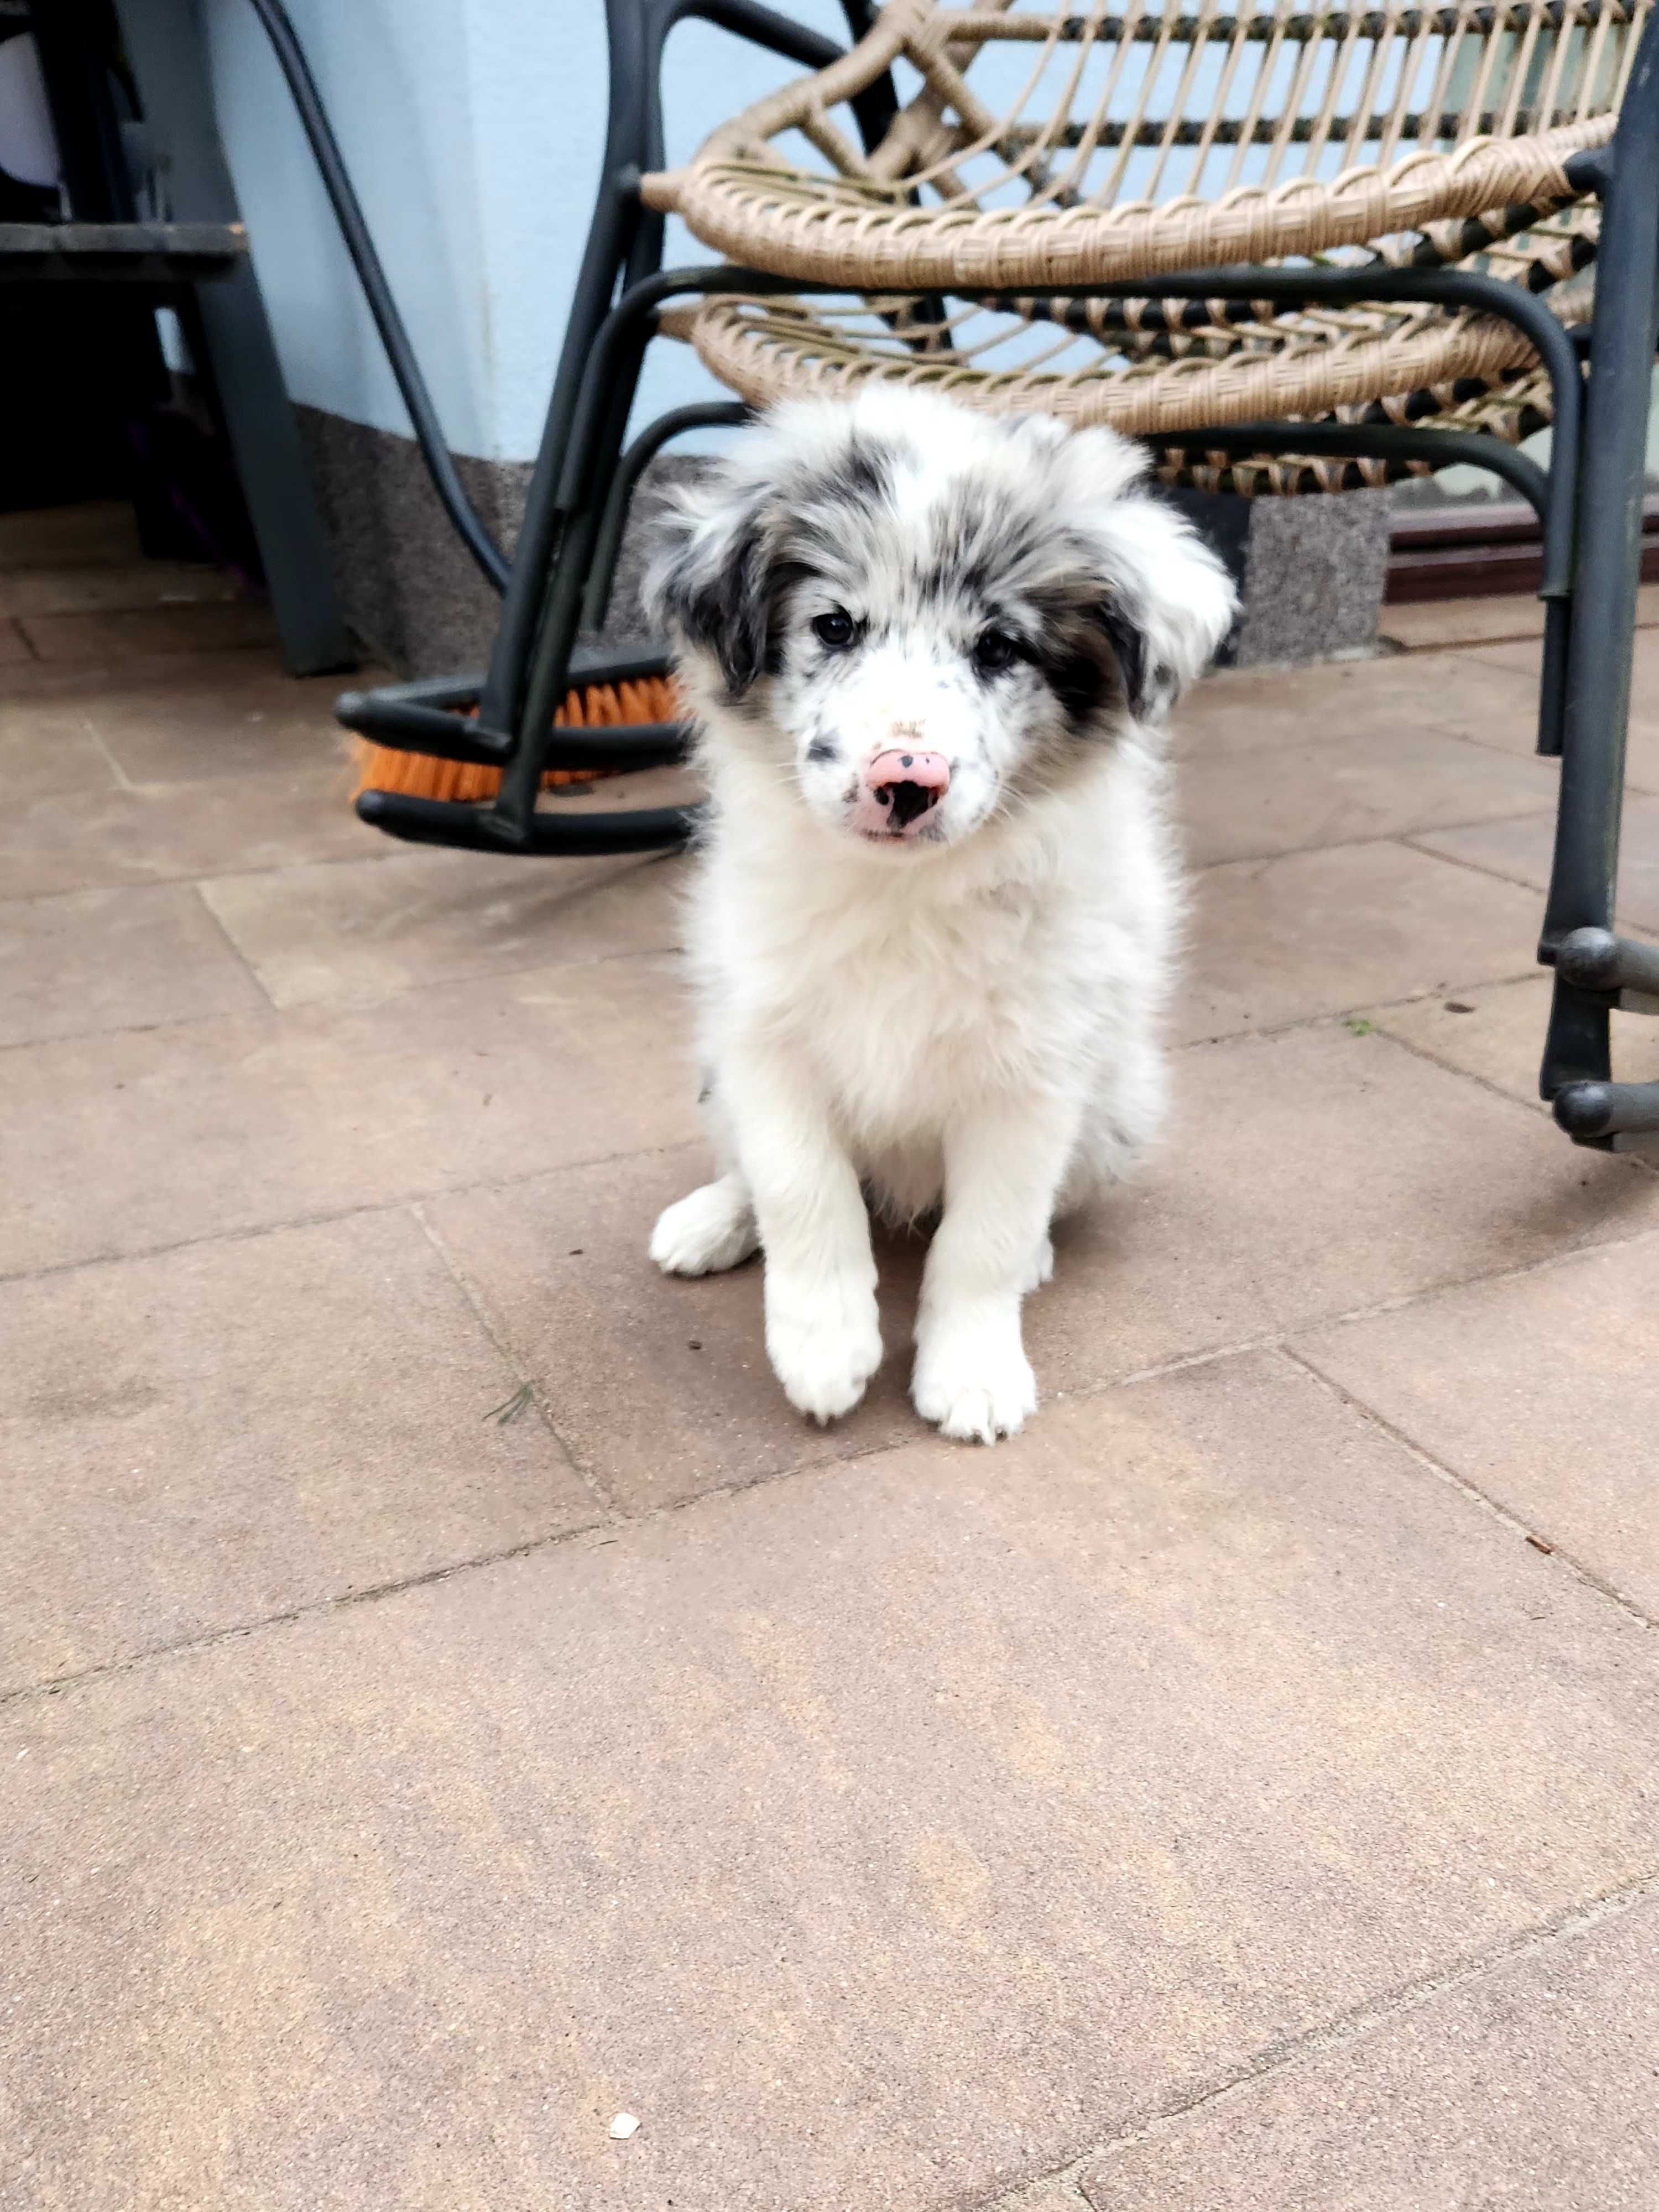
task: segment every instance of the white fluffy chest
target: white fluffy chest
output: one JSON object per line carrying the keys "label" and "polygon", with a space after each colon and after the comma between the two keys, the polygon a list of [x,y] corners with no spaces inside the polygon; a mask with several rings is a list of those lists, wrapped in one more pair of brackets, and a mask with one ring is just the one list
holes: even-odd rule
{"label": "white fluffy chest", "polygon": [[917,877],[885,882],[868,867],[850,871],[843,894],[769,869],[760,878],[716,860],[697,931],[709,1016],[717,1031],[728,1023],[755,1026],[811,1058],[848,1125],[877,1142],[941,1129],[966,1100],[993,1088],[1025,1089],[1060,1079],[1089,1024],[1080,1000],[1081,916],[1066,914],[1058,890],[1023,883],[972,890]]}

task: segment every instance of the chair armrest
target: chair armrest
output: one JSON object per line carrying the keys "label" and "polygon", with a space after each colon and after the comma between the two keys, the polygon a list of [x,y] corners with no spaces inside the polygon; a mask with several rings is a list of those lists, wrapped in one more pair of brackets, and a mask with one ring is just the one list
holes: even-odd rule
{"label": "chair armrest", "polygon": [[843,56],[843,46],[756,0],[684,0],[671,11],[670,24],[689,18],[705,20],[753,44],[814,70],[823,69]]}

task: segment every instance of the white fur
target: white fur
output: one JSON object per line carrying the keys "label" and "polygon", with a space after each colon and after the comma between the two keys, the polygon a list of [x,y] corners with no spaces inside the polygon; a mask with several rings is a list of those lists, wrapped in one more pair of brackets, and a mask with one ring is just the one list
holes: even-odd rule
{"label": "white fur", "polygon": [[[1232,616],[1231,584],[1169,506],[1137,489],[1138,453],[1108,431],[1067,434],[1045,417],[990,420],[928,397],[878,395],[781,410],[682,504],[678,535],[651,581],[658,609],[678,629],[712,800],[690,920],[716,1180],[664,1212],[650,1244],[660,1267],[688,1275],[733,1266],[763,1246],[768,1352],[790,1401],[822,1422],[854,1407],[882,1358],[866,1200],[905,1220],[939,1206],[916,1323],[914,1403],[949,1437],[990,1441],[1018,1430],[1037,1401],[1021,1336],[1020,1302],[1052,1272],[1051,1219],[1127,1176],[1161,1121],[1165,1078],[1158,1036],[1178,923],[1178,876],[1165,819],[1161,714],[1208,659]],[[988,623],[1041,623],[1045,608],[1084,599],[1095,581],[1146,641],[1150,702],[1138,717],[1115,690],[1077,729],[1033,662],[985,676],[970,657]],[[848,830],[850,780],[861,761],[900,743],[943,752],[952,763],[951,787],[920,839],[874,844]],[[957,516],[986,510],[1037,550],[1009,569],[927,592]],[[720,594],[772,592],[768,672],[733,683]],[[862,507],[836,491],[849,440],[882,456],[883,492]],[[809,627],[827,606],[845,607],[862,626],[856,650],[827,653]]]}

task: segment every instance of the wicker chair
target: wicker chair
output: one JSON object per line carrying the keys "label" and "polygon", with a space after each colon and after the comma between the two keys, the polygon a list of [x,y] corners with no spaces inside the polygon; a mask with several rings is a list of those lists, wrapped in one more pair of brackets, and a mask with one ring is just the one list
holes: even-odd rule
{"label": "wicker chair", "polygon": [[[1101,295],[1098,286],[1298,256],[1322,267],[1382,270],[1480,270],[1582,320],[1589,289],[1572,281],[1594,257],[1599,209],[1567,176],[1569,161],[1609,142],[1648,0],[1528,0],[1492,6],[1223,15],[1211,0],[1191,15],[1097,3],[1084,12],[891,0],[853,54],[723,125],[684,172],[644,179],[647,204],[680,214],[700,240],[738,263],[864,295],[842,306],[724,297],[663,317],[723,381],[755,404],[870,380],[933,384],[972,406],[1042,410],[1147,437],[1270,416],[1441,422],[1515,441],[1551,418],[1549,381],[1524,331],[1477,307],[1410,302],[1334,306]],[[1385,480],[1387,460],[1199,461],[1187,471],[1206,488],[1286,490]],[[836,126],[833,111],[906,64],[921,85],[867,155]],[[982,306],[974,296],[1015,287],[1084,287],[1090,292]]]}
{"label": "wicker chair", "polygon": [[[359,811],[395,836],[502,851],[623,849],[675,842],[686,826],[675,809],[556,819],[535,803],[548,768],[633,765],[673,757],[680,734],[669,724],[599,736],[552,726],[566,685],[656,673],[660,659],[598,663],[575,650],[579,627],[602,617],[631,494],[645,465],[671,437],[794,393],[834,393],[870,380],[928,383],[975,407],[1042,409],[1149,439],[1165,480],[1241,494],[1335,491],[1468,459],[1504,477],[1541,516],[1547,610],[1539,749],[1564,756],[1555,867],[1540,956],[1558,971],[1542,1088],[1577,1141],[1620,1146],[1659,1139],[1659,1087],[1610,1082],[1607,1014],[1617,1005],[1659,1008],[1659,954],[1611,934],[1649,392],[1659,319],[1659,40],[1649,0],[1508,0],[1508,4],[1226,15],[1210,0],[1188,15],[1096,0],[1064,15],[1048,4],[843,0],[856,44],[846,53],[748,0],[607,0],[613,74],[606,173],[489,675],[347,697],[341,719],[384,744],[499,768],[500,795],[488,806],[367,791]],[[668,27],[694,12],[790,56],[811,71],[716,131],[684,171],[662,167],[658,79]],[[688,341],[739,401],[677,410],[622,450],[645,346],[659,332]],[[673,211],[727,263],[663,272],[662,222]],[[1554,426],[1548,475],[1516,447],[1546,423]]]}

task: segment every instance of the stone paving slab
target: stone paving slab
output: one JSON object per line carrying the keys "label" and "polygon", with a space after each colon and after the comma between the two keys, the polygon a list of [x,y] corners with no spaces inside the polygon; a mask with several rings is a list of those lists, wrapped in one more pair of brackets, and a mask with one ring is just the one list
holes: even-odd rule
{"label": "stone paving slab", "polygon": [[1405,726],[1389,732],[1331,731],[1275,750],[1268,774],[1258,754],[1236,750],[1184,764],[1177,780],[1178,811],[1189,861],[1196,866],[1508,817],[1553,806],[1554,765],[1466,743],[1456,738]]}
{"label": "stone paving slab", "polygon": [[[1631,711],[1626,736],[1626,778],[1629,787],[1650,793],[1659,792],[1659,630],[1638,630],[1634,641]],[[1484,671],[1504,671],[1506,681],[1518,679],[1537,685],[1542,650],[1537,641],[1482,646],[1468,656],[1472,663]],[[1519,748],[1532,740],[1496,717],[1491,730],[1481,740]]]}
{"label": "stone paving slab", "polygon": [[179,1021],[259,1006],[263,995],[191,884],[82,891],[30,901],[0,901],[0,1048],[50,1038]]}
{"label": "stone paving slab", "polygon": [[363,1009],[298,1008],[18,1048],[4,1058],[9,1205],[0,1217],[0,1274],[125,1255],[686,1140],[696,1128],[679,980],[672,962],[619,959],[586,968],[538,969],[508,978],[436,987]]}
{"label": "stone paving slab", "polygon": [[236,600],[246,597],[246,586],[232,574],[204,563],[156,559],[96,566],[82,562],[13,570],[0,565],[0,617],[15,617],[44,614],[102,612],[116,610]]}
{"label": "stone paving slab", "polygon": [[1000,2197],[994,2206],[975,2208],[975,2212],[1091,2212],[1078,2185],[1066,2177],[1050,2177]]}
{"label": "stone paving slab", "polygon": [[114,786],[101,768],[84,781],[0,810],[0,880],[9,898],[18,898],[105,885],[209,878],[225,872],[284,866],[320,860],[356,860],[369,856],[386,842],[357,820],[349,807],[349,775],[343,766],[326,765],[178,785]]}
{"label": "stone paving slab", "polygon": [[787,1473],[813,1462],[848,1457],[925,1433],[907,1398],[910,1340],[925,1244],[922,1239],[884,1238],[878,1246],[885,1361],[862,1403],[850,1416],[821,1430],[788,1406],[765,1358],[759,1261],[724,1275],[670,1281],[648,1261],[647,1244],[657,1212],[708,1177],[708,1153],[696,1144],[672,1152],[557,1171],[506,1189],[468,1191],[422,1202],[422,1212],[526,1370],[538,1378],[556,1430],[574,1457],[627,1512],[640,1512],[714,1489]]}
{"label": "stone paving slab", "polygon": [[[1387,605],[1382,611],[1378,627],[1382,636],[1415,649],[1468,645],[1484,640],[1502,641],[1541,635],[1544,626],[1544,604],[1533,595],[1516,594]],[[1659,623],[1659,586],[1650,584],[1638,587],[1636,620],[1639,627]]]}
{"label": "stone paving slab", "polygon": [[102,611],[32,614],[19,617],[19,625],[39,659],[83,666],[101,661],[114,662],[146,654],[192,654],[236,648],[261,648],[268,653],[276,641],[274,618],[264,601],[241,601],[222,605],[206,604]]}
{"label": "stone paving slab", "polygon": [[1084,2191],[1093,2212],[1426,2212],[1501,2205],[1506,2212],[1648,2212],[1659,2199],[1659,2110],[1653,2088],[1659,2048],[1659,1906],[1652,1899],[1524,1954],[1479,1979],[1458,1984],[1352,2041],[1285,2067],[1085,2169]]}
{"label": "stone paving slab", "polygon": [[129,1658],[134,1654],[503,1551],[592,1521],[595,1505],[533,1410],[505,1424],[487,1416],[511,1403],[518,1382],[416,1221],[397,1212],[194,1247],[168,1255],[0,1285],[0,1691]]}
{"label": "stone paving slab", "polygon": [[1284,1025],[1363,1005],[1522,975],[1533,962],[1540,911],[1537,896],[1398,844],[1374,843],[1225,864],[1203,872],[1194,883],[1191,953],[1175,1008],[1175,1034],[1188,1042]]}
{"label": "stone paving slab", "polygon": [[[1026,1338],[1045,1400],[1459,1279],[1522,1264],[1574,1244],[1659,1225],[1659,1179],[1627,1158],[1573,1152],[1543,1123],[1374,1035],[1356,1037],[1340,1026],[1188,1051],[1176,1060],[1176,1129],[1143,1185],[1096,1205],[1056,1235],[1056,1280],[1026,1304]],[[695,1281],[666,1281],[649,1265],[645,1249],[656,1212],[707,1177],[707,1154],[696,1145],[678,1153],[562,1170],[497,1192],[469,1190],[423,1206],[434,1230],[544,1394],[572,1455],[631,1511],[917,1435],[906,1389],[923,1241],[890,1239],[878,1246],[886,1361],[855,1415],[824,1431],[801,1419],[785,1401],[765,1359],[759,1266]]]}
{"label": "stone paving slab", "polygon": [[[1547,813],[1464,828],[1420,832],[1413,839],[1420,847],[1542,891],[1547,887],[1553,840],[1553,817]],[[1618,896],[1620,919],[1645,933],[1659,932],[1659,799],[1632,793],[1623,807]]]}
{"label": "stone paving slab", "polygon": [[126,778],[134,783],[178,782],[346,763],[350,741],[333,715],[333,703],[343,690],[383,680],[384,672],[372,669],[296,680],[282,673],[264,654],[232,651],[202,653],[154,668],[137,678],[106,678],[71,703]]}
{"label": "stone paving slab", "polygon": [[0,516],[0,570],[12,571],[76,563],[120,565],[137,562],[143,557],[131,503],[121,501],[99,501],[53,508],[20,510]]}
{"label": "stone paving slab", "polygon": [[1655,1616],[1659,1616],[1659,1238],[1650,1237],[1492,1283],[1477,1284],[1301,1340],[1304,1357],[1412,1440]]}
{"label": "stone paving slab", "polygon": [[74,703],[49,702],[21,702],[0,698],[0,787],[5,791],[9,807],[45,794],[107,786],[115,780],[112,766]]}
{"label": "stone paving slab", "polygon": [[202,887],[207,904],[278,1006],[367,1000],[427,985],[561,961],[571,964],[628,953],[672,950],[680,939],[684,864],[660,855],[620,855],[547,862],[460,852],[390,848],[360,860],[217,878]]}
{"label": "stone paving slab", "polygon": [[[0,1721],[3,1771],[27,1779],[0,1797],[9,1983],[10,2186],[34,2207],[441,2208],[557,2203],[561,2212],[941,2208],[1040,2175],[1278,2045],[1649,1875],[1659,1849],[1659,1673],[1646,1632],[1368,1426],[1303,1369],[1262,1356],[1211,1364],[1068,1409],[995,1454],[925,1443],[648,1520],[11,1705]],[[606,2130],[623,2110],[642,2125],[621,2145]]]}
{"label": "stone paving slab", "polygon": [[[1364,1014],[1376,1026],[1446,1066],[1480,1079],[1547,1115],[1550,1110],[1539,1094],[1539,1076],[1551,1001],[1552,979],[1542,970],[1525,980],[1474,988],[1449,1000],[1434,997],[1401,1006],[1369,1008]],[[1659,1023],[1650,1018],[1617,1012],[1613,1016],[1613,1064],[1615,1073],[1626,1080],[1659,1080]]]}
{"label": "stone paving slab", "polygon": [[[1194,688],[1175,713],[1172,735],[1177,757],[1211,761],[1237,752],[1263,752],[1328,738],[1368,738],[1381,750],[1426,729],[1480,738],[1492,726],[1536,734],[1536,677],[1524,666],[1500,675],[1497,662],[1466,651],[1385,654],[1302,668],[1220,672]],[[1279,775],[1279,766],[1263,762],[1257,768],[1263,780]]]}

